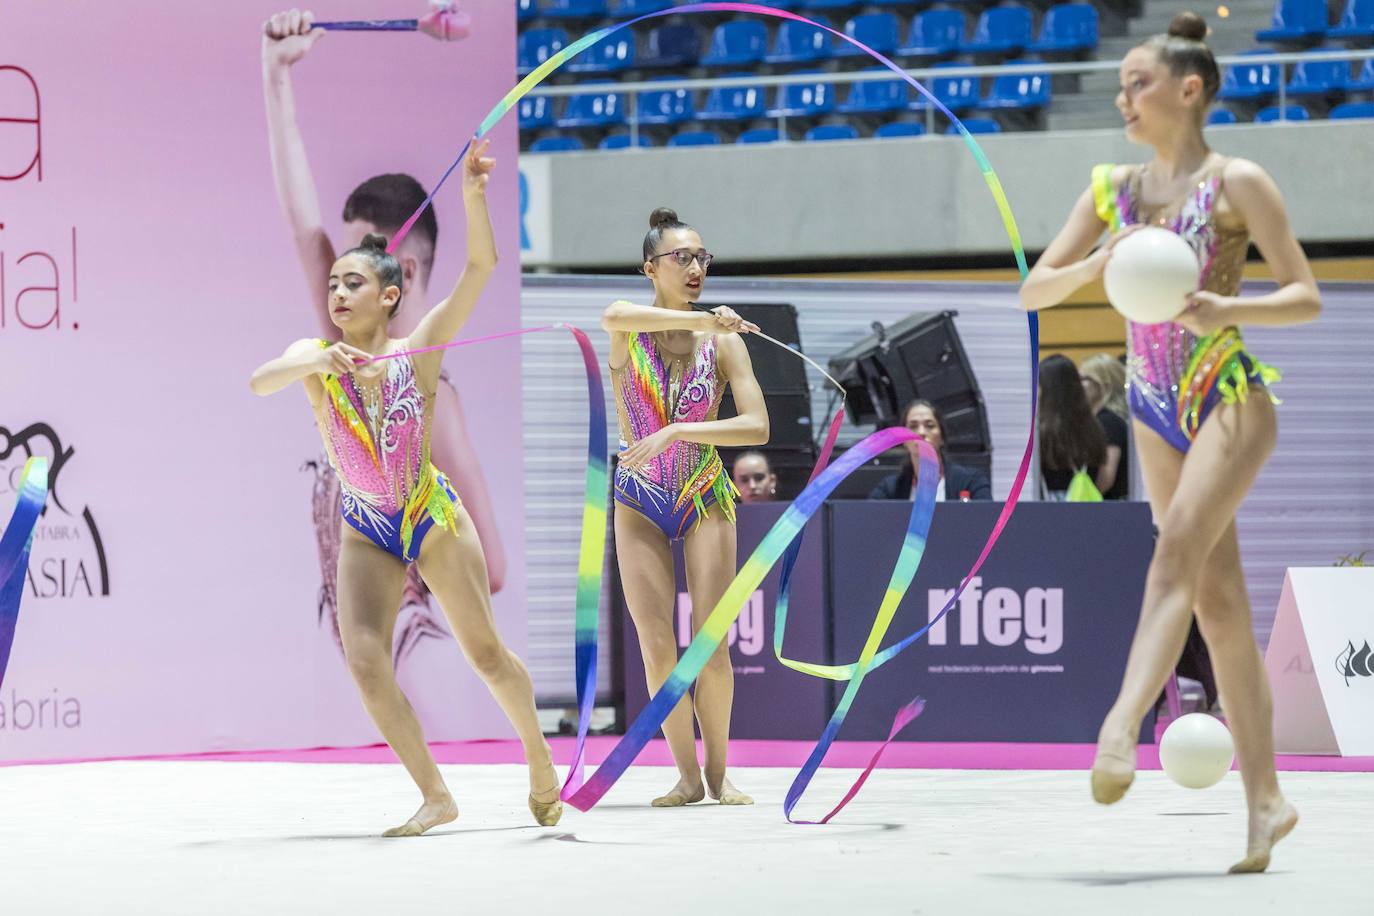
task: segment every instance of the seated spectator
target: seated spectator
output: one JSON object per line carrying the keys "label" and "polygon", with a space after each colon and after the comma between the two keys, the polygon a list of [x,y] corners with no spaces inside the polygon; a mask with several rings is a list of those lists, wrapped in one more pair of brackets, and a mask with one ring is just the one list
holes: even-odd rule
{"label": "seated spectator", "polygon": [[1103,428],[1107,443],[1107,450],[1101,480],[1111,480],[1109,487],[1101,490],[1104,500],[1123,500],[1128,498],[1130,478],[1128,432],[1129,415],[1125,395],[1126,378],[1124,366],[1119,359],[1109,354],[1103,353],[1086,359],[1080,369],[1083,388],[1091,410]]}
{"label": "seated spectator", "polygon": [[[937,501],[952,500],[988,500],[992,498],[990,480],[986,473],[978,469],[952,463],[945,459],[944,448],[946,439],[943,413],[932,403],[925,400],[914,400],[903,411],[904,425],[936,450],[940,463],[941,477],[936,494]],[[914,442],[908,442],[903,444],[909,454],[900,471],[884,479],[870,494],[870,499],[914,499],[920,447]]]}
{"label": "seated spectator", "polygon": [[771,501],[777,499],[777,479],[769,464],[767,457],[760,451],[752,450],[740,454],[735,460],[732,470],[732,478],[743,503]]}
{"label": "seated spectator", "polygon": [[1039,398],[1038,423],[1040,468],[1045,499],[1064,500],[1074,477],[1079,471],[1086,471],[1100,492],[1107,490],[1114,479],[1116,468],[1106,468],[1107,446],[1105,432],[1091,412],[1077,368],[1069,358],[1056,354],[1041,361],[1038,371]]}

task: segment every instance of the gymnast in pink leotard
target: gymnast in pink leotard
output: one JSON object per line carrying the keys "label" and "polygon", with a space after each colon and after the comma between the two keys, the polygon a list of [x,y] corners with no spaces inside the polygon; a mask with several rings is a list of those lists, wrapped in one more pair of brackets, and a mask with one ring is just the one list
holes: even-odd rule
{"label": "gymnast in pink leotard", "polygon": [[329,312],[344,339],[338,343],[306,338],[253,373],[252,390],[266,396],[301,380],[310,399],[329,458],[343,491],[343,520],[338,567],[339,627],[346,658],[369,714],[422,792],[422,807],[404,824],[385,832],[386,836],[413,836],[458,817],[457,806],[429,751],[416,715],[396,682],[390,650],[407,569],[412,562],[440,604],[464,653],[511,721],[523,743],[530,770],[529,807],[540,825],[554,825],[562,814],[558,780],[537,719],[531,682],[524,664],[503,644],[492,617],[486,562],[473,523],[444,476],[430,461],[429,437],[442,351],[391,356],[451,341],[466,322],[496,265],[496,250],[484,192],[495,161],[484,156],[489,144],[477,142],[463,163],[463,196],[467,211],[468,265],[451,294],[426,314],[407,339],[390,339],[386,328],[403,295],[403,271],[381,235],[370,235],[334,263],[329,278]]}
{"label": "gymnast in pink leotard", "polygon": [[[1315,319],[1321,310],[1320,293],[1273,179],[1258,164],[1212,151],[1204,135],[1205,115],[1220,86],[1220,69],[1205,42],[1207,26],[1195,13],[1180,13],[1165,34],[1150,39],[1127,53],[1120,66],[1121,90],[1116,99],[1129,140],[1151,148],[1153,158],[1142,166],[1102,166],[1020,289],[1022,304],[1032,310],[1054,306],[1102,274],[1117,241],[1143,222],[1173,230],[1194,246],[1204,270],[1201,285],[1171,322],[1129,326],[1129,392],[1140,463],[1159,532],[1149,569],[1139,622],[1118,695],[1100,729],[1090,788],[1096,801],[1111,805],[1122,798],[1133,781],[1141,720],[1156,701],[1180,655],[1194,616],[1210,652],[1245,788],[1249,819],[1246,854],[1231,871],[1252,872],[1267,869],[1273,846],[1293,829],[1299,816],[1278,787],[1273,746],[1271,697],[1253,629],[1235,522],[1236,512],[1276,444],[1276,416],[1267,387],[1278,375],[1248,354],[1238,329],[1245,324],[1288,325]],[[1252,240],[1272,270],[1278,288],[1260,295],[1238,295],[1248,242]],[[1104,231],[1114,233],[1107,243],[1093,250]]]}
{"label": "gymnast in pink leotard", "polygon": [[[712,259],[698,234],[669,209],[654,210],[643,246],[642,271],[654,284],[655,300],[651,307],[616,301],[604,312],[602,325],[611,335],[610,365],[619,419],[621,452],[615,475],[614,539],[622,584],[639,639],[649,690],[657,691],[677,661],[677,638],[673,626],[676,592],[671,541],[682,539],[695,633],[736,574],[735,492],[715,447],[756,445],[768,441],[769,429],[766,407],[740,333],[759,330],[728,308],[695,311]],[[657,807],[681,806],[710,796],[725,804],[751,804],[753,800],[732,785],[725,773],[734,676],[727,645],[721,645],[700,675],[692,698],[705,749],[704,775],[696,753],[691,708],[683,701],[662,726],[681,778],[675,787],[652,802]],[[716,413],[728,382],[740,415],[722,420]]]}

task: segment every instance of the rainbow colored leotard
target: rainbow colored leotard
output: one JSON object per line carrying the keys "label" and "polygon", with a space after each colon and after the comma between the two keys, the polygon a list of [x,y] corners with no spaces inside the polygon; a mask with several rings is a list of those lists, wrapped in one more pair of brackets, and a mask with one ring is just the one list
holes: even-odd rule
{"label": "rainbow colored leotard", "polygon": [[[330,463],[340,481],[343,519],[375,544],[408,563],[417,558],[423,538],[434,524],[454,532],[454,514],[459,501],[445,477],[430,462],[430,431],[434,399],[420,389],[410,356],[387,359],[382,377],[374,381],[361,381],[355,373],[322,376],[326,395],[315,408],[316,418]],[[322,349],[331,342],[320,340]]]}
{"label": "rainbow colored leotard", "polygon": [[[1140,324],[1128,321],[1127,393],[1132,414],[1186,454],[1199,428],[1218,403],[1244,402],[1251,384],[1266,389],[1281,376],[1276,369],[1258,361],[1246,350],[1238,328],[1227,327],[1201,338],[1177,323]],[[1111,184],[1112,165],[1098,165],[1093,172],[1093,190],[1097,214],[1114,231],[1141,222],[1168,228],[1187,240],[1200,258],[1202,290],[1233,297],[1239,291],[1249,239],[1245,225],[1218,218],[1215,208],[1222,191],[1222,175],[1227,159],[1212,167],[1179,204],[1147,210],[1140,205],[1140,180],[1145,167],[1135,167],[1117,189]]]}
{"label": "rainbow colored leotard", "polygon": [[[718,370],[715,335],[702,335],[687,364],[667,364],[651,333],[640,332],[629,337],[629,359],[623,367],[611,371],[619,422],[621,450],[675,422],[706,422],[715,420],[727,381]],[[618,466],[615,475],[615,500],[653,521],[669,539],[679,539],[705,514],[712,503],[718,504],[733,523],[735,493],[715,446],[677,440],[640,470]]]}

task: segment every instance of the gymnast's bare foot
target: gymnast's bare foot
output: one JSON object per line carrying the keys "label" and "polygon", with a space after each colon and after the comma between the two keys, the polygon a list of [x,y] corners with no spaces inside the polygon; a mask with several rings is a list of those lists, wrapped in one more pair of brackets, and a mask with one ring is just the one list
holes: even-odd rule
{"label": "gymnast's bare foot", "polygon": [[752,797],[742,792],[727,778],[722,775],[718,781],[708,776],[708,791],[711,797],[717,800],[721,805],[740,806],[754,805],[754,801]]}
{"label": "gymnast's bare foot", "polygon": [[529,808],[537,823],[542,826],[555,826],[561,818],[564,808],[560,795],[559,786],[555,785],[542,793],[531,792],[528,799]]}
{"label": "gymnast's bare foot", "polygon": [[653,807],[678,807],[702,801],[705,796],[705,790],[699,775],[693,781],[684,777],[665,795],[654,799],[651,803]]}
{"label": "gymnast's bare foot", "polygon": [[530,789],[528,803],[537,823],[543,826],[553,826],[558,823],[563,812],[563,806],[560,796],[560,785],[553,763],[549,746],[545,742],[542,754],[528,754]]}
{"label": "gymnast's bare foot", "polygon": [[1272,847],[1289,833],[1297,824],[1300,815],[1281,795],[1251,808],[1249,815],[1249,827],[1246,857],[1229,869],[1231,874],[1264,872],[1268,866]]}
{"label": "gymnast's bare foot", "polygon": [[1110,805],[1120,800],[1133,782],[1136,766],[1136,737],[1130,730],[1114,727],[1109,720],[1103,724],[1099,735],[1096,757],[1093,764],[1091,776],[1091,787],[1094,800],[1101,804]]}
{"label": "gymnast's bare foot", "polygon": [[446,796],[430,801],[424,802],[414,815],[403,825],[387,830],[383,833],[383,837],[411,837],[418,836],[435,827],[456,820],[459,814],[457,806],[451,796]]}

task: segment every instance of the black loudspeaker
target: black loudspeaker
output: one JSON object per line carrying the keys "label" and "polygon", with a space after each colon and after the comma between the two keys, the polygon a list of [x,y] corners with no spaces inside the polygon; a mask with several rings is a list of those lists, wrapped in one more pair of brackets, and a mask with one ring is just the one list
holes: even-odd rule
{"label": "black loudspeaker", "polygon": [[[811,411],[810,390],[802,361],[761,338],[746,334],[743,338],[750,357],[755,377],[767,402],[771,430],[770,442],[762,450],[771,456],[773,452],[814,454],[815,445]],[[715,303],[711,307],[727,305],[771,337],[800,352],[801,348],[795,307],[790,304],[749,304]],[[736,416],[738,412],[731,391],[727,388],[719,413],[720,418]]]}
{"label": "black loudspeaker", "polygon": [[961,463],[990,470],[992,448],[984,401],[953,321],[958,312],[916,313],[886,328],[875,321],[873,334],[829,360],[830,372],[846,387],[849,416],[856,425],[890,426],[902,422],[901,409],[913,399],[926,399],[937,405],[945,417],[946,451]]}

